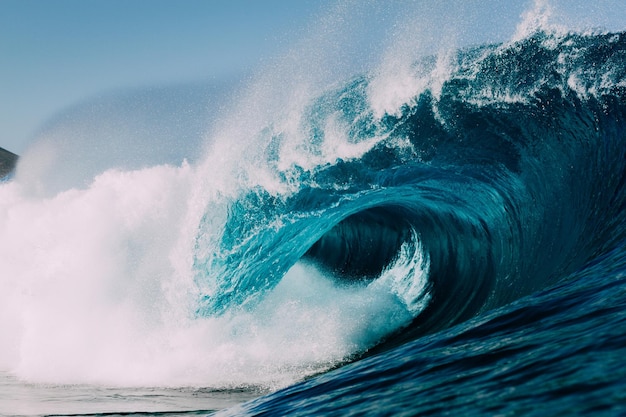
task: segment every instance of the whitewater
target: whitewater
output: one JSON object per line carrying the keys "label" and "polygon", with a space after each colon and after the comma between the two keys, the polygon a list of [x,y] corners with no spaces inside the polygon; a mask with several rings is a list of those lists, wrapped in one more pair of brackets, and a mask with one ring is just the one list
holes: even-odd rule
{"label": "whitewater", "polygon": [[[472,2],[454,2],[455,17],[434,16],[436,2],[416,3],[391,14],[383,5],[340,3],[317,21],[311,31],[290,50],[234,88],[197,88],[131,93],[83,103],[46,127],[0,184],[0,415],[452,415],[618,415],[626,412],[626,244],[626,32],[572,23],[560,2],[535,1],[516,17],[506,39],[461,40],[487,19]],[[362,21],[371,13],[395,19],[386,37],[356,56],[354,46],[381,36]],[[193,103],[211,102],[211,115],[194,111]],[[131,99],[144,104],[119,111]]]}

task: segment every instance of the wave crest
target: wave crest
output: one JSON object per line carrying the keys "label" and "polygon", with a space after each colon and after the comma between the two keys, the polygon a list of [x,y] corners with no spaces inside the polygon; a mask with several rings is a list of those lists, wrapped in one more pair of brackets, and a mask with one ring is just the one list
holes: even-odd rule
{"label": "wave crest", "polygon": [[[387,347],[457,323],[495,306],[499,306],[559,281],[622,238],[621,232],[612,233],[605,225],[609,218],[591,219],[588,212],[617,214],[614,204],[624,179],[623,146],[626,34],[552,34],[541,31],[511,43],[463,50],[456,55],[454,67],[435,95],[430,87],[405,101],[398,112],[380,114],[368,104],[370,77],[361,77],[315,100],[300,132],[313,147],[298,150],[302,158],[319,155],[315,143],[334,140],[333,132],[326,130],[328,120],[341,120],[350,143],[369,143],[358,153],[305,165],[271,163],[281,159],[279,146],[267,166],[274,170],[273,178],[289,182],[288,192],[276,192],[258,185],[231,200],[224,232],[211,259],[196,257],[197,282],[212,281],[214,285],[201,301],[200,315],[222,314],[232,308],[254,308],[296,262],[310,262],[339,282],[359,285],[390,281],[413,319],[410,324],[388,329]],[[396,259],[415,259],[401,266]],[[285,138],[272,135],[269,144]],[[423,254],[420,261],[406,253]],[[604,239],[596,241],[599,229]]]}

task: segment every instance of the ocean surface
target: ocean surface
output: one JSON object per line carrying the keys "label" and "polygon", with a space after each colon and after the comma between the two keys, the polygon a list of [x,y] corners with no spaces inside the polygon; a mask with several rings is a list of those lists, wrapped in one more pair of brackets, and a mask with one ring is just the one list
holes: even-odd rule
{"label": "ocean surface", "polygon": [[64,122],[53,128],[21,156],[15,171],[0,183],[0,415],[160,415],[164,416],[321,415],[626,415],[626,32],[582,31],[547,25],[544,6],[527,12],[509,40],[457,47],[403,58],[384,54],[379,66],[329,84],[296,77],[291,85],[281,68],[253,80],[222,107],[229,118],[212,120],[205,144],[140,163],[108,154],[100,168],[83,162],[91,147],[71,153],[83,139],[83,127]]}

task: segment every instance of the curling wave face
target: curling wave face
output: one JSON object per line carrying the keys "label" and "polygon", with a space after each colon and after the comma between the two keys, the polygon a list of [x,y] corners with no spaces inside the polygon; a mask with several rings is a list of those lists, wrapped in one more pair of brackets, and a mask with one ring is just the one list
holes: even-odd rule
{"label": "curling wave face", "polygon": [[[200,227],[195,260],[196,280],[205,291],[198,314],[211,316],[242,308],[251,308],[277,285],[291,266],[304,262],[315,266],[339,286],[372,286],[396,268],[404,274],[397,285],[385,288],[401,301],[412,318],[395,329],[392,325],[368,349],[384,340],[386,348],[454,324],[558,282],[622,241],[624,231],[610,226],[623,222],[624,151],[626,71],[626,34],[561,34],[540,32],[514,42],[459,51],[447,64],[450,73],[442,83],[428,82],[421,92],[398,108],[381,112],[371,104],[376,77],[360,77],[312,102],[296,131],[305,137],[307,161],[323,160],[319,164],[285,163],[287,151],[276,144],[290,143],[289,133],[272,127],[263,132],[266,175],[283,186],[268,188],[260,182],[228,200],[225,227],[217,242],[204,240],[212,214],[206,214]],[[339,139],[347,146],[362,146],[363,153],[347,158],[324,159],[329,142]],[[418,267],[401,269],[399,260],[406,247],[420,258]],[[434,74],[440,61],[427,59],[413,66],[418,74]]]}

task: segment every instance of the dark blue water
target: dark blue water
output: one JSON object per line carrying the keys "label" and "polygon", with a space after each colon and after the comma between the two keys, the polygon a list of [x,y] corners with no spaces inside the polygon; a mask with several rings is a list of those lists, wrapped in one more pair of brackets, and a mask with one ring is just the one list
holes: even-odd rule
{"label": "dark blue water", "polygon": [[[173,403],[161,399],[145,413],[205,414],[257,397],[215,415],[626,415],[626,190],[626,33],[585,33],[538,30],[510,42],[463,48],[445,57],[422,58],[411,66],[410,82],[386,79],[375,73],[360,75],[313,96],[284,121],[268,123],[243,144],[215,140],[204,165],[163,166],[135,172],[107,171],[85,190],[74,189],[32,202],[39,191],[18,168],[16,177],[0,186],[4,196],[13,202],[0,207],[12,220],[0,224],[10,234],[26,228],[24,241],[13,234],[17,246],[33,249],[33,269],[5,244],[3,260],[19,279],[21,271],[42,275],[55,297],[15,280],[0,281],[15,301],[0,311],[20,313],[19,325],[0,320],[10,342],[1,343],[4,364],[16,358],[8,372],[21,383],[65,385],[81,395],[91,387],[132,386],[143,402],[152,395],[177,398]],[[21,411],[21,415],[140,413],[141,406],[122,408],[109,399],[108,406],[70,411]],[[13,206],[41,215],[48,234],[41,236],[24,226]],[[87,264],[74,264],[66,254],[80,250]],[[107,223],[107,227],[93,227],[91,212]],[[82,291],[64,298],[66,282]],[[144,392],[146,386],[166,386],[155,394]],[[110,388],[104,396],[125,397]],[[84,288],[80,285],[85,276],[94,277]],[[89,224],[86,241],[80,229]]]}
{"label": "dark blue water", "polygon": [[594,266],[569,278],[567,282],[483,315],[448,330],[427,336],[297,385],[224,412],[218,415],[484,415],[621,415],[625,413],[624,329],[625,325],[624,298],[626,284],[623,259],[607,258],[608,266]]}

